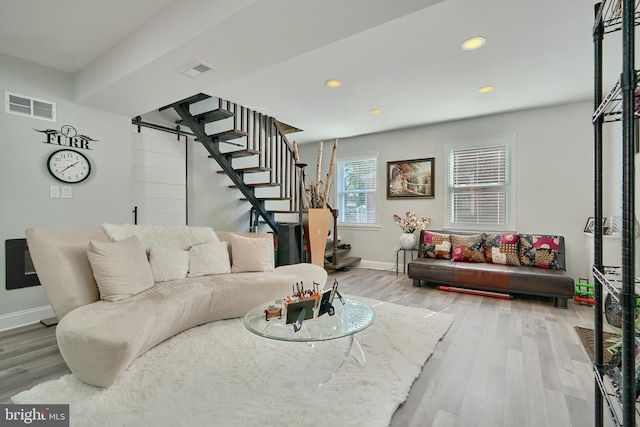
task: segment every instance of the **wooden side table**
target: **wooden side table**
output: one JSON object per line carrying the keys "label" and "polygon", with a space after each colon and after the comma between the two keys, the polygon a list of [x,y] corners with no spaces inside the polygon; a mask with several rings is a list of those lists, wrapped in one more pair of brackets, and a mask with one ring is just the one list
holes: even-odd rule
{"label": "wooden side table", "polygon": [[406,253],[409,252],[411,257],[411,261],[415,260],[414,259],[414,252],[418,253],[418,249],[403,249],[401,248],[396,250],[396,276],[398,275],[399,265],[399,254],[402,250],[403,254],[403,274],[406,273],[406,263],[407,265],[406,257]]}

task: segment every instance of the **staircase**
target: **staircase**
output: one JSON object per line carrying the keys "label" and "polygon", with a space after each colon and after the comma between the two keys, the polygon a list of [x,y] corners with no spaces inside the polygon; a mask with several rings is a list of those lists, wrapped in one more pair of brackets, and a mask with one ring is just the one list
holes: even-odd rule
{"label": "staircase", "polygon": [[[222,169],[219,173],[226,174],[232,181],[231,188],[237,188],[242,194],[242,199],[251,203],[251,217],[252,227],[256,226],[260,218],[277,234],[277,224],[274,214],[290,214],[299,213],[299,175],[294,163],[293,148],[287,139],[280,123],[272,117],[267,116],[230,102],[201,93],[163,107],[160,111],[170,108],[174,109],[181,118],[176,123],[181,126],[188,126],[196,137]],[[256,193],[257,189],[267,189],[268,195]],[[272,206],[267,207],[268,201]],[[249,178],[253,174],[256,178]]]}

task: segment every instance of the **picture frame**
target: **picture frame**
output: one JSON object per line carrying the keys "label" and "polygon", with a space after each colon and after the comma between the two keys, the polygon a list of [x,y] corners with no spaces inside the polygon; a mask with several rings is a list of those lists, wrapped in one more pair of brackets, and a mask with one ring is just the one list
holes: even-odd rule
{"label": "picture frame", "polygon": [[595,225],[595,221],[594,217],[588,217],[588,219],[586,223],[583,231],[589,233],[593,233]]}
{"label": "picture frame", "polygon": [[[586,223],[583,231],[587,233],[593,233],[594,231],[595,225],[595,221],[594,217],[588,217],[588,219]],[[604,226],[606,222],[606,218],[602,218],[602,224],[604,228]],[[603,234],[608,234],[608,230],[603,230]]]}
{"label": "picture frame", "polygon": [[435,158],[421,158],[423,159],[404,160],[387,162],[387,199],[412,198],[435,198],[434,184]]}

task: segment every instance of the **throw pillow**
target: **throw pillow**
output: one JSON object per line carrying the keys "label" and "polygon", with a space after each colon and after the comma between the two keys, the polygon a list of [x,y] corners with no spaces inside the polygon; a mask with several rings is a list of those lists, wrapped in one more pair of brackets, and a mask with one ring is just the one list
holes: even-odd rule
{"label": "throw pillow", "polygon": [[146,251],[149,252],[152,247],[159,246],[183,250],[189,250],[191,246],[204,243],[218,242],[219,240],[213,229],[209,227],[179,226],[135,225],[128,224],[103,224],[102,226],[107,235],[114,241],[124,240],[133,236],[137,236],[141,240]]}
{"label": "throw pillow", "polygon": [[451,242],[449,234],[442,234],[424,230],[423,233],[423,252],[422,256],[428,258],[451,259]]}
{"label": "throw pillow", "polygon": [[559,237],[550,235],[542,235],[520,234],[520,261],[522,265],[531,266],[548,269],[559,269],[558,260]]}
{"label": "throw pillow", "polygon": [[186,278],[189,268],[189,252],[177,249],[158,246],[152,246],[149,255],[149,259],[155,282],[161,282]]}
{"label": "throw pillow", "polygon": [[486,262],[484,255],[483,240],[483,234],[471,235],[454,235],[450,235],[452,248],[451,256],[452,261],[461,261],[482,263]]}
{"label": "throw pillow", "polygon": [[519,236],[518,234],[485,234],[484,237],[485,257],[486,261],[490,263],[520,266],[519,254],[518,250]]}
{"label": "throw pillow", "polygon": [[153,286],[154,282],[153,275],[143,245],[137,237],[133,237],[119,242],[110,242],[90,241],[87,250],[87,254],[99,291],[101,300],[112,301],[118,301],[135,295]]}
{"label": "throw pillow", "polygon": [[263,237],[247,237],[237,234],[232,234],[230,240],[232,252],[232,263],[231,270],[233,273],[242,272],[251,272],[272,271],[274,268],[274,251],[273,236]]}
{"label": "throw pillow", "polygon": [[210,243],[193,246],[189,251],[189,268],[188,277],[197,277],[207,275],[223,274],[231,272],[230,262],[228,250],[228,242],[219,242],[217,243]]}

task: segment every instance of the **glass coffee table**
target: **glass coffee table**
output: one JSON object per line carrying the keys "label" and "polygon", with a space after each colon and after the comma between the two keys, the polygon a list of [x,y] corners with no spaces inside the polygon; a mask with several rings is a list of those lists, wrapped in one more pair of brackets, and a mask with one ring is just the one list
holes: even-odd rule
{"label": "glass coffee table", "polygon": [[[285,324],[285,318],[271,318],[267,321],[265,317],[265,311],[269,306],[284,307],[280,301],[265,303],[252,309],[245,315],[243,322],[246,328],[253,333],[264,338],[283,341],[308,343],[314,350],[311,358],[307,363],[300,378],[307,378],[307,383],[315,387],[321,387],[331,379],[350,356],[363,366],[366,362],[365,355],[355,335],[365,329],[372,324],[375,318],[375,312],[370,306],[362,302],[348,298],[343,298],[344,304],[336,298],[334,302],[335,313],[332,317],[328,314],[304,321],[299,331],[294,333],[293,324]],[[315,345],[337,344],[341,338],[348,340],[346,344],[338,353],[337,357],[326,357],[318,353]]]}

